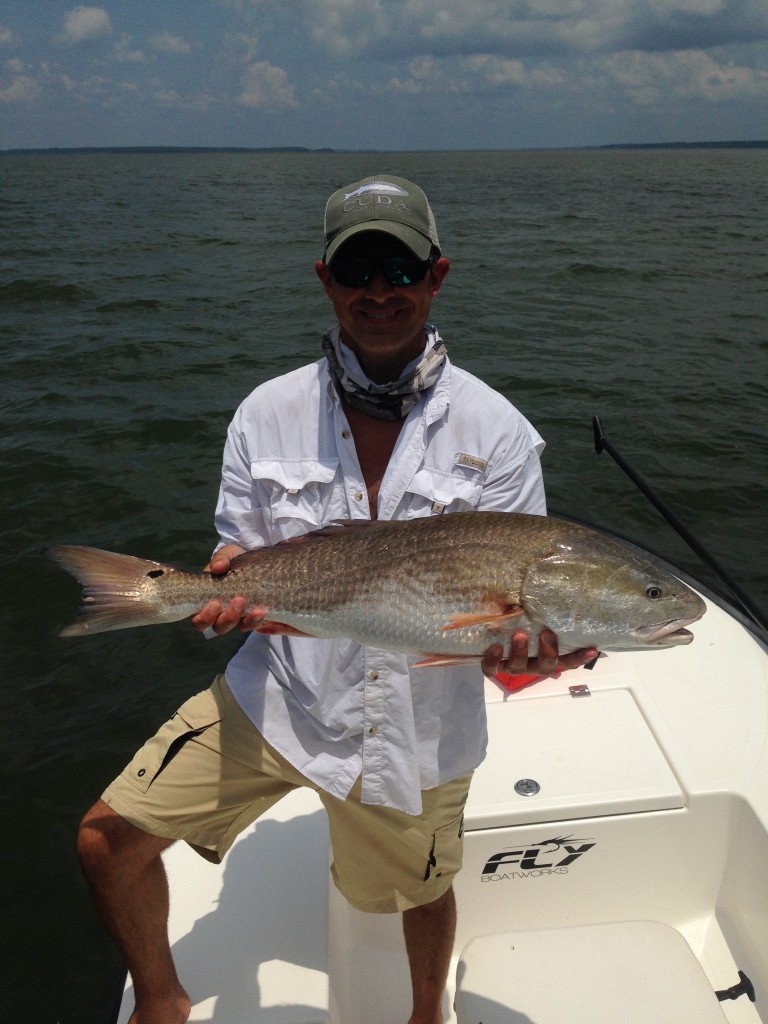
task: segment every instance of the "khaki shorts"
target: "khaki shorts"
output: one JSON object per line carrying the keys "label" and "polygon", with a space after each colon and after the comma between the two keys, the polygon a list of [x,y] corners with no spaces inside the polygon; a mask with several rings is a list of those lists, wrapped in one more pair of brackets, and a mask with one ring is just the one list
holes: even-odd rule
{"label": "khaki shorts", "polygon": [[415,817],[390,808],[360,803],[360,778],[346,800],[331,796],[300,773],[264,740],[232,696],[223,676],[218,676],[211,688],[189,699],[137,753],[121,775],[107,789],[101,798],[124,818],[150,834],[186,842],[207,859],[218,864],[238,834],[297,786],[316,790],[328,814],[333,855],[332,876],[343,895],[356,909],[377,913],[398,912],[439,899],[449,888],[462,863],[463,811],[471,779],[470,774],[422,793],[423,813]]}

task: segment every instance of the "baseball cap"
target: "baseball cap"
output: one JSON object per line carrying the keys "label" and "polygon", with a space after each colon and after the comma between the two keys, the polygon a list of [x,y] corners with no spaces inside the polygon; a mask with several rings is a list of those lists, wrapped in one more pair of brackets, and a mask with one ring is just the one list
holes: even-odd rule
{"label": "baseball cap", "polygon": [[369,231],[381,231],[399,239],[419,260],[427,260],[433,247],[440,251],[440,247],[433,214],[426,196],[419,186],[401,177],[384,175],[374,175],[348,185],[334,192],[327,203],[324,222],[324,259],[328,264],[341,246],[356,234]]}

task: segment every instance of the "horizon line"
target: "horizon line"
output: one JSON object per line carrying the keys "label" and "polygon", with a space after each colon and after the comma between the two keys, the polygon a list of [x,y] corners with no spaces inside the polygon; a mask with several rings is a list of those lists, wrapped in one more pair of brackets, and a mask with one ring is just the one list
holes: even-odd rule
{"label": "horizon line", "polygon": [[0,148],[0,154],[47,153],[87,153],[110,152],[159,153],[210,152],[253,153],[287,152],[302,153],[384,153],[433,152],[437,153],[464,152],[543,152],[599,150],[637,149],[749,148],[768,148],[768,139],[748,140],[715,140],[652,142],[628,142],[566,146],[496,147],[392,149],[378,149],[365,147],[358,149],[329,147],[281,146],[253,147],[230,145],[211,146],[151,144],[147,145],[105,145],[14,147]]}

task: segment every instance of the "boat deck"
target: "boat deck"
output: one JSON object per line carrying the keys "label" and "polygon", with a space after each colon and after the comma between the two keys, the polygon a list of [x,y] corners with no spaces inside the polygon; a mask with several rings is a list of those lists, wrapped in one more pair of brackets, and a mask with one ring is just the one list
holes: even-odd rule
{"label": "boat deck", "polygon": [[[465,863],[455,885],[460,917],[444,1019],[456,1024],[599,1024],[603,1019],[631,1023],[626,1006],[597,1007],[608,936],[637,974],[628,978],[625,999],[637,1003],[634,985],[645,985],[656,1024],[768,1024],[768,884],[768,651],[728,612],[710,601],[690,647],[603,656],[593,670],[569,672],[511,695],[488,683],[489,756],[476,774],[466,811]],[[367,915],[351,909],[329,883],[327,825],[318,799],[310,792],[292,794],[241,836],[219,869],[179,844],[166,857],[172,893],[171,928],[174,956],[194,1003],[191,1021],[224,1024],[389,1024],[409,1019],[410,984],[398,917]],[[577,935],[594,937],[593,976],[586,987],[567,982],[568,944]],[[714,993],[738,984],[740,970],[749,977],[757,996],[719,1002]],[[560,1002],[539,1010],[524,1002],[538,992],[561,993]],[[133,1004],[129,979],[117,1024],[126,1022]]]}

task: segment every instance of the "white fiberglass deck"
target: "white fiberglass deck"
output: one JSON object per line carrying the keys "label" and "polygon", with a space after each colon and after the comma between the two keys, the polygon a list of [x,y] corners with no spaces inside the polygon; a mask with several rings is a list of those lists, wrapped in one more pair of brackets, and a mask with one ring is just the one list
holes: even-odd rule
{"label": "white fiberglass deck", "polygon": [[505,933],[474,938],[462,952],[457,971],[456,1007],[459,1024],[523,1024],[527,1021],[541,1021],[547,1024],[650,1024],[728,1024],[704,971],[680,931],[656,921],[635,921]]}
{"label": "white fiberglass deck", "polygon": [[[711,603],[690,647],[603,657],[593,671],[569,672],[511,696],[488,684],[490,751],[473,784],[466,815],[465,865],[455,885],[460,915],[451,985],[445,999],[445,1020],[455,1022],[455,975],[479,1003],[458,1002],[465,1024],[558,1024],[558,1018],[526,1012],[524,1001],[542,985],[570,1011],[569,1024],[597,1024],[598,1007],[582,1005],[590,985],[567,984],[561,957],[579,928],[594,939],[597,952],[612,925],[611,942],[627,950],[643,948],[650,971],[659,961],[658,984],[643,983],[654,1010],[667,1005],[662,986],[674,991],[673,1016],[646,1018],[649,1024],[768,1024],[768,661],[766,650],[731,617]],[[323,811],[312,793],[290,796],[240,838],[221,867],[213,867],[180,845],[166,855],[172,892],[171,934],[179,972],[194,1001],[191,1021],[218,1024],[396,1024],[408,1020],[410,985],[398,918],[365,915],[351,909],[328,883],[328,834]],[[505,944],[539,950],[525,962],[525,986],[488,981],[485,962],[504,955]],[[752,980],[757,997],[717,1003],[714,992],[738,984],[740,969]],[[513,788],[518,779],[533,779],[541,787],[534,796],[519,795]],[[124,1024],[133,1006],[129,981],[118,1022]],[[632,1021],[625,1007],[610,1007],[616,1021]],[[571,697],[568,687],[587,685],[592,696]]]}

